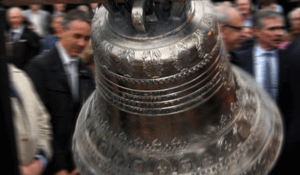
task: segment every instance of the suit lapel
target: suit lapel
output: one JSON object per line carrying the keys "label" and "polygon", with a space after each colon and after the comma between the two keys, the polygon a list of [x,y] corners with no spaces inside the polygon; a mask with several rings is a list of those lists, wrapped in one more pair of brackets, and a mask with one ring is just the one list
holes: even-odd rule
{"label": "suit lapel", "polygon": [[80,61],[79,60],[78,69],[78,77],[79,93],[79,97],[80,101],[84,101],[87,99],[83,99],[86,97],[85,84],[85,80],[87,79],[91,79],[91,74],[90,76],[89,72],[84,64]]}
{"label": "suit lapel", "polygon": [[50,67],[51,71],[59,83],[61,83],[66,90],[67,91],[71,94],[71,90],[70,86],[68,82],[68,76],[64,69],[60,56],[56,47],[53,47],[55,48],[51,50],[50,56],[51,62],[52,60]]}
{"label": "suit lapel", "polygon": [[20,37],[19,36],[19,41],[22,40],[26,39],[27,37],[28,39],[28,30],[26,26],[25,26],[23,31]]}
{"label": "suit lapel", "polygon": [[254,62],[253,53],[253,49],[248,49],[248,50],[233,52],[233,54],[232,63],[238,66],[248,73],[254,76]]}
{"label": "suit lapel", "polygon": [[255,60],[254,55],[254,50],[255,52],[254,48],[252,49],[250,49],[248,55],[249,53],[249,58],[251,59],[247,59],[247,67],[249,71],[250,74],[254,76],[255,76],[255,72],[254,68],[255,70],[254,63]]}
{"label": "suit lapel", "polygon": [[245,52],[243,55],[240,56],[245,58],[241,58],[242,62],[241,64],[240,62],[241,66],[242,67],[243,67],[245,71],[246,71],[253,76],[255,76],[254,64],[255,58],[253,56],[254,50],[252,49],[250,49],[246,51]]}
{"label": "suit lapel", "polygon": [[278,52],[278,60],[279,58],[278,62],[279,66],[278,69],[279,73],[278,71],[278,76],[279,80],[278,78],[279,86],[279,91],[280,93],[280,88],[284,80],[285,82],[285,79],[283,78],[287,77],[287,72],[288,68],[287,59],[284,57],[286,53],[284,51],[280,50]]}

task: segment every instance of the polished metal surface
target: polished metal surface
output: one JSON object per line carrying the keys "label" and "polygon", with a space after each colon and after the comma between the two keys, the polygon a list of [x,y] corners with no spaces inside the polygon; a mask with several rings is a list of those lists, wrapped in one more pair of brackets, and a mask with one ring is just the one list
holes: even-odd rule
{"label": "polished metal surface", "polygon": [[[118,13],[123,15],[109,14],[103,6],[93,19],[92,30],[92,42],[95,56],[97,89],[86,102],[79,116],[74,136],[73,144],[74,156],[81,173],[85,175],[214,175],[250,175],[267,174],[274,165],[280,152],[283,136],[281,116],[276,105],[266,93],[248,74],[230,64],[220,34],[219,27],[214,18],[212,4],[208,1],[188,1],[183,4],[156,7],[155,15],[151,14],[146,15],[145,10],[131,9],[137,15],[121,10],[110,13]],[[160,8],[167,8],[170,12],[180,8],[182,13],[169,13],[168,19],[158,15],[162,13]],[[144,6],[143,2],[132,7]],[[138,19],[143,19],[137,24]]]}

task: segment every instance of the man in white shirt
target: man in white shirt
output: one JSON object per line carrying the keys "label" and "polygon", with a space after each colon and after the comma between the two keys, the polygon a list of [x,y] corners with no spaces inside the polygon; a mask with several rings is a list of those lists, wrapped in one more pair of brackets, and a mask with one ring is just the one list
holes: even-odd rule
{"label": "man in white shirt", "polygon": [[39,9],[41,8],[40,5],[35,4],[28,6],[31,8],[29,9],[24,11],[23,13],[27,20],[33,24],[33,28],[36,33],[42,38],[43,38],[50,34],[50,26],[51,17],[49,12]]}

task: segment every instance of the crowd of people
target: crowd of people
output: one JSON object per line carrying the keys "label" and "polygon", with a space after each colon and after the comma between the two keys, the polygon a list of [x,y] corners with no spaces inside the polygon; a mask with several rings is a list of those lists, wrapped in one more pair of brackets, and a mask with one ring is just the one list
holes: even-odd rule
{"label": "crowd of people", "polygon": [[[236,0],[232,3],[227,1],[215,3],[216,17],[220,24],[220,28],[225,46],[228,52],[228,57],[233,65],[240,67],[251,75],[256,81],[270,96],[277,104],[281,112],[285,130],[284,135],[284,142],[280,157],[273,170],[270,174],[284,174],[282,173],[292,174],[297,168],[297,164],[294,160],[299,156],[300,136],[299,138],[300,130],[299,128],[300,124],[299,97],[300,82],[298,77],[300,68],[300,59],[299,61],[300,45],[300,27],[299,22],[300,8],[296,7],[285,15],[282,7],[273,0],[261,0],[255,5],[249,0]],[[287,24],[291,27],[287,28]]]}
{"label": "crowd of people", "polygon": [[11,7],[7,9],[6,16],[8,26],[5,33],[6,41],[6,60],[8,64],[10,94],[13,114],[13,119],[20,170],[20,174],[25,175],[36,175],[40,174],[51,175],[75,175],[79,172],[74,163],[71,149],[72,141],[72,136],[75,128],[77,117],[83,104],[90,94],[94,91],[95,87],[93,69],[93,55],[90,38],[91,19],[98,9],[99,5],[93,2],[89,7],[85,5],[81,5],[65,13],[65,4],[55,4],[53,14],[41,9],[41,5],[30,5],[28,10],[24,10],[19,7]]}
{"label": "crowd of people", "polygon": [[[91,20],[99,8],[99,3],[92,3],[88,5],[79,5],[76,9],[66,10],[66,4],[54,4],[52,13],[42,9],[40,5],[31,5],[25,10],[19,7],[9,7],[6,11],[7,28],[5,33],[6,43],[6,60],[8,64],[10,79],[10,94],[12,105],[14,125],[16,129],[17,147],[21,175],[35,175],[39,174],[52,175],[75,175],[80,173],[74,164],[71,148],[71,142],[78,114],[84,102],[95,89],[93,53],[90,37]],[[232,64],[241,68],[247,72],[267,91],[277,104],[282,113],[285,129],[285,140],[283,149],[279,160],[271,174],[276,174],[284,169],[285,173],[294,173],[297,163],[292,161],[300,156],[298,149],[300,142],[300,110],[300,82],[298,78],[300,71],[300,62],[299,58],[300,52],[300,8],[296,8],[284,15],[284,9],[274,0],[261,0],[255,5],[249,0],[236,0],[232,1],[215,2],[215,18],[219,23],[223,41],[228,53],[228,58]]]}

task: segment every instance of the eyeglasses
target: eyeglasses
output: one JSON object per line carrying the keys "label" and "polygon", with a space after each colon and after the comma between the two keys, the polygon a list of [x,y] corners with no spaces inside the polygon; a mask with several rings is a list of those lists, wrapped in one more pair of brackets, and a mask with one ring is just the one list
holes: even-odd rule
{"label": "eyeglasses", "polygon": [[239,31],[241,31],[246,27],[242,26],[236,26],[226,25],[227,27],[235,29]]}

